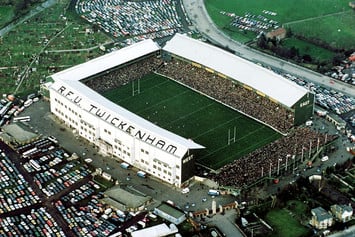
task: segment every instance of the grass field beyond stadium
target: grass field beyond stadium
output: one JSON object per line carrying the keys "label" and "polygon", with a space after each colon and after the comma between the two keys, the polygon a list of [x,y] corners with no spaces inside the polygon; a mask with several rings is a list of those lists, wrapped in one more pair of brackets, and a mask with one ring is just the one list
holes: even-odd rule
{"label": "grass field beyond stadium", "polygon": [[[270,19],[278,21],[283,26],[291,29],[293,33],[311,38],[319,39],[333,46],[346,49],[354,48],[354,41],[355,33],[353,24],[355,17],[354,10],[349,7],[349,0],[315,0],[311,1],[307,0],[253,0],[249,1],[241,0],[204,0],[207,10],[213,21],[221,28],[229,26],[232,18],[221,14],[220,11],[230,12],[243,17],[247,12],[256,15],[262,15]],[[242,31],[235,34],[236,38],[244,42],[253,39],[256,35],[251,34],[247,35]],[[276,13],[275,17],[264,13],[263,10],[267,10]]]}
{"label": "grass field beyond stadium", "polygon": [[[142,78],[133,82],[112,90],[102,93],[105,97],[119,105],[159,126],[179,135],[186,138],[190,138],[196,142],[206,147],[197,154],[197,162],[213,169],[217,169],[228,163],[249,153],[254,150],[267,144],[282,136],[268,127],[251,119],[244,115],[174,81],[156,74],[150,74]],[[234,126],[236,130],[235,142],[231,141],[234,137]],[[228,136],[230,130],[230,144],[228,146]],[[140,93],[138,93],[138,84],[139,82]],[[133,97],[133,90],[135,94]]]}

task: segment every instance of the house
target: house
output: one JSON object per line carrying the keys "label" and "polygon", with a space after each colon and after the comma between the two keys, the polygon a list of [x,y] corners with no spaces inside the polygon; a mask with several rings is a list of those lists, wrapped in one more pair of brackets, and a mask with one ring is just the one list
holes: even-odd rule
{"label": "house", "polygon": [[344,223],[352,219],[353,212],[353,208],[349,205],[340,205],[334,204],[336,205],[332,205],[330,208],[331,211],[336,220],[337,220]]}
{"label": "house", "polygon": [[310,223],[311,225],[318,229],[326,229],[331,226],[333,225],[333,217],[331,214],[321,207],[318,207],[311,210],[312,216]]}
{"label": "house", "polygon": [[278,41],[284,39],[286,37],[286,33],[287,33],[285,28],[279,28],[274,30],[273,30],[267,33],[266,36],[267,39],[271,39],[276,38]]}

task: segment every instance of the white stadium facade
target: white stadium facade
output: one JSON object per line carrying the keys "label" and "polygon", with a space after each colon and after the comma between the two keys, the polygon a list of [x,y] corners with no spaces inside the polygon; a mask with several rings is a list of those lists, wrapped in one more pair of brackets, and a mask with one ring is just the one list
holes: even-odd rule
{"label": "white stadium facade", "polygon": [[[307,90],[266,69],[238,57],[221,49],[177,33],[165,46],[161,47],[152,40],[145,40],[57,73],[52,75],[53,82],[49,87],[50,104],[51,112],[71,128],[76,130],[77,134],[97,146],[101,153],[112,156],[118,160],[125,162],[161,180],[177,187],[181,187],[194,176],[194,150],[204,149],[203,146],[166,130],[142,118],[110,101],[80,81],[92,77],[103,72],[108,71],[147,55],[155,55],[162,58],[177,57],[189,61],[194,64],[202,65],[210,71],[237,81],[249,87],[286,107],[294,111],[295,123],[302,123],[313,114],[314,97]],[[297,112],[298,108],[308,108],[302,112]],[[300,119],[296,121],[297,113],[301,114]]]}

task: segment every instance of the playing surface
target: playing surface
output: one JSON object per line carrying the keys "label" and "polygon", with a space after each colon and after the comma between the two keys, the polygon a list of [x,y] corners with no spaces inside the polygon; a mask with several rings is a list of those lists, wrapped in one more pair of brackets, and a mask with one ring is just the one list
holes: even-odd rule
{"label": "playing surface", "polygon": [[[183,137],[192,139],[196,142],[206,147],[197,154],[197,162],[213,169],[217,169],[230,162],[250,152],[279,138],[281,135],[268,127],[261,124],[247,117],[242,114],[223,105],[180,84],[157,74],[150,74],[137,81],[103,93],[103,96],[134,113],[166,129]],[[236,136],[234,136],[234,126],[236,131]],[[227,144],[230,139],[230,145]],[[138,93],[138,86],[140,89]]]}

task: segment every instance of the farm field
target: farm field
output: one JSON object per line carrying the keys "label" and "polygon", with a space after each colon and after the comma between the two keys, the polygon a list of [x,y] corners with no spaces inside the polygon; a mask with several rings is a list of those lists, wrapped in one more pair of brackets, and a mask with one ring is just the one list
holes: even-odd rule
{"label": "farm field", "polygon": [[[206,147],[198,153],[197,162],[213,169],[217,169],[228,163],[249,153],[254,150],[267,144],[282,136],[270,128],[255,121],[238,112],[219,103],[172,80],[156,74],[150,74],[139,80],[140,92],[138,95],[138,81],[133,81],[134,85],[130,83],[115,89],[110,90],[103,93],[105,97],[136,114],[160,126],[185,138],[189,138]],[[234,136],[234,126],[236,130],[235,143],[233,139],[228,146],[228,135],[231,140]],[[133,85],[136,94],[132,97]],[[230,130],[230,137],[228,134]]]}
{"label": "farm field", "polygon": [[[225,0],[206,0],[205,3],[207,11],[215,23],[221,28],[230,28],[229,25],[232,19],[230,16],[219,13],[222,11],[233,13],[240,16],[244,16],[247,12],[254,15],[261,15],[271,20],[277,21],[280,25],[291,29],[294,34],[306,36],[310,38],[317,38],[335,47],[347,49],[355,47],[354,39],[355,35],[353,28],[353,23],[355,19],[354,11],[349,6],[349,0],[343,0],[336,1],[330,0],[316,0],[312,1],[304,0],[290,0],[286,1],[280,0],[253,0],[249,1],[237,0],[233,1]],[[253,39],[254,35],[245,32],[237,31],[226,31],[235,38],[240,38],[246,41]],[[262,12],[265,10],[276,14],[273,14]]]}

